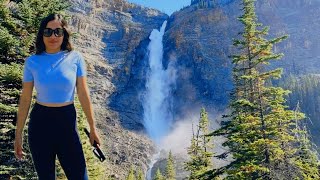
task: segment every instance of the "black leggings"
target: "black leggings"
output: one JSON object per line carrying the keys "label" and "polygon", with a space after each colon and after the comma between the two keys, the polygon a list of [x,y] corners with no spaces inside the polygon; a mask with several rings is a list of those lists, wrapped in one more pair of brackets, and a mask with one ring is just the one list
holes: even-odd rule
{"label": "black leggings", "polygon": [[28,130],[28,137],[29,145],[32,156],[33,162],[39,178],[39,180],[55,180],[56,176],[55,167],[55,160],[57,156],[64,171],[68,179],[69,180],[88,180],[85,161],[83,152],[76,126],[76,112],[73,104],[61,107],[47,107],[36,103],[31,112]]}

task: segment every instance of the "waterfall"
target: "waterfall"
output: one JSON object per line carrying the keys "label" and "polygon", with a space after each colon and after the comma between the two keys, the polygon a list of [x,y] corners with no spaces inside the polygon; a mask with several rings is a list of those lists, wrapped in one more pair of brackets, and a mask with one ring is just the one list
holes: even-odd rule
{"label": "waterfall", "polygon": [[[145,90],[142,101],[144,113],[144,126],[147,132],[150,137],[156,144],[158,150],[162,139],[169,134],[169,132],[173,117],[171,110],[172,103],[171,102],[171,90],[175,83],[176,75],[176,71],[174,67],[174,61],[170,59],[171,60],[166,69],[163,66],[163,45],[162,41],[167,21],[164,21],[160,29],[160,31],[154,28],[149,37],[150,41],[148,46],[149,70],[148,68],[146,79]],[[152,157],[147,173],[146,180],[152,180],[151,171],[154,164],[158,159],[160,154],[159,151]]]}
{"label": "waterfall", "polygon": [[172,114],[170,110],[171,103],[170,102],[170,92],[175,77],[172,72],[172,68],[168,67],[168,68],[164,70],[162,61],[163,57],[163,46],[162,41],[167,21],[162,24],[161,30],[154,29],[149,36],[150,42],[148,46],[149,64],[149,71],[147,72],[146,85],[146,91],[143,98],[144,120],[144,125],[146,129],[148,134],[155,143],[159,144],[162,137],[169,133],[170,125],[172,121]]}

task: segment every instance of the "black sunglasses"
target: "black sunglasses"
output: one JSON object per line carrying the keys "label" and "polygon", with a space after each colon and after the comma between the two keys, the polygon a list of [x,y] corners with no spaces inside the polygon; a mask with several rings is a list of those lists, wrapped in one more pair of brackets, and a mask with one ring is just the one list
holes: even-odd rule
{"label": "black sunglasses", "polygon": [[48,37],[49,37],[54,33],[55,36],[58,37],[62,37],[64,34],[64,29],[60,28],[53,29],[49,28],[45,28],[43,32],[43,36]]}

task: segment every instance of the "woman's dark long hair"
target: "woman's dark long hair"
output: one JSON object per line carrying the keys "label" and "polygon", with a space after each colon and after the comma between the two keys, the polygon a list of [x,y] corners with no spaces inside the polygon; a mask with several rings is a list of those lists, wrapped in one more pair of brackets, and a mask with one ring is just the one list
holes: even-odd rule
{"label": "woman's dark long hair", "polygon": [[50,14],[41,21],[39,29],[37,34],[36,43],[36,54],[40,54],[46,50],[45,47],[45,45],[43,41],[43,32],[49,22],[53,20],[58,20],[61,24],[62,28],[64,29],[64,33],[63,40],[61,47],[61,50],[65,50],[69,51],[73,50],[73,48],[70,42],[70,36],[71,32],[69,31],[68,26],[66,20],[63,19],[62,15],[58,14]]}

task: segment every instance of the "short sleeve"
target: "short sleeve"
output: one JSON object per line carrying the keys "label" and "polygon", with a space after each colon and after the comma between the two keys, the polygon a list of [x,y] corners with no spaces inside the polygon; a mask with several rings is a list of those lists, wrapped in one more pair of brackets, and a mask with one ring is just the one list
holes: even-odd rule
{"label": "short sleeve", "polygon": [[24,64],[23,75],[23,82],[30,82],[34,81],[34,78],[30,68],[30,64],[28,59],[26,59]]}
{"label": "short sleeve", "polygon": [[86,71],[86,64],[82,55],[79,53],[78,59],[77,70],[77,77],[79,77],[86,76],[87,72]]}

